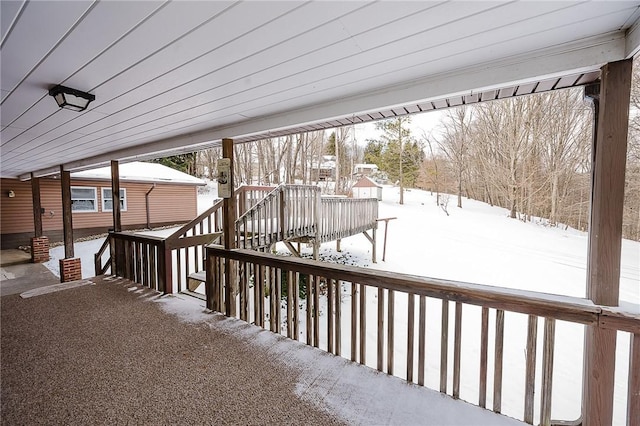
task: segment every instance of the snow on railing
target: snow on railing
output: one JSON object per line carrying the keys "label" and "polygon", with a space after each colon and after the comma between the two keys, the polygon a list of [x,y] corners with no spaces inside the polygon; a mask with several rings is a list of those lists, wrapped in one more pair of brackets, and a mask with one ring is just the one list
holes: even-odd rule
{"label": "snow on railing", "polygon": [[280,241],[314,241],[320,243],[337,240],[361,233],[377,227],[378,203],[377,199],[357,199],[341,197],[329,197],[321,196],[320,187],[312,185],[280,185],[243,214],[236,221],[236,229],[237,247],[252,249],[265,249]]}

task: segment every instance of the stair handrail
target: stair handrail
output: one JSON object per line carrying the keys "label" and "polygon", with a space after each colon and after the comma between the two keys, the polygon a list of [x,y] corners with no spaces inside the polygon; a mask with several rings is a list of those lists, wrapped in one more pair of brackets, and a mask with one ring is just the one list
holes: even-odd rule
{"label": "stair handrail", "polygon": [[188,231],[208,217],[222,207],[223,203],[223,199],[218,198],[214,202],[212,206],[192,220],[181,227],[165,239],[172,242],[178,239]]}

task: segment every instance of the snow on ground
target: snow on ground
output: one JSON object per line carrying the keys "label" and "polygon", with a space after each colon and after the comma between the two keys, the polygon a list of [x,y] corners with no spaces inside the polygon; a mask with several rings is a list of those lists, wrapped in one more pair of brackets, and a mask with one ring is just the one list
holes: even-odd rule
{"label": "snow on ground", "polygon": [[[384,224],[378,228],[378,263],[371,263],[371,245],[361,234],[341,240],[343,253],[335,253],[335,243],[325,243],[321,249],[321,257],[359,266],[403,273],[577,297],[585,297],[587,234],[571,229],[566,230],[510,219],[506,210],[463,198],[463,209],[456,208],[454,196],[449,202],[449,217],[435,202],[435,196],[420,190],[405,191],[405,205],[398,205],[398,188],[385,186],[379,208],[379,218],[398,217],[389,222],[385,263],[381,261],[383,248]],[[583,333],[583,326],[557,322],[556,331],[552,418],[566,420],[576,419],[580,411]],[[523,408],[524,370],[526,339],[526,315],[507,313],[505,317],[505,340],[503,413],[521,419]],[[463,340],[461,398],[477,404],[480,308],[465,306],[463,313]],[[624,309],[640,312],[640,243],[623,239],[620,287],[620,303]],[[440,339],[432,337],[440,335],[440,301],[430,300],[427,306],[427,386],[438,390]],[[618,340],[614,423],[624,423],[628,361],[628,334],[620,333]],[[375,367],[376,319],[377,293],[368,289],[367,300],[368,327],[367,332],[368,348],[367,365]],[[406,338],[406,320],[396,322],[395,373],[404,378]],[[83,277],[93,276],[93,257],[103,240],[76,243],[76,256],[82,257]],[[215,184],[210,183],[200,192],[198,212],[206,210],[216,198]],[[544,324],[542,320],[538,324],[538,371],[536,395],[540,395],[541,340]],[[350,286],[343,286],[343,318],[350,318]],[[397,293],[395,309],[397,319],[407,310],[407,297]],[[57,269],[57,259],[64,256],[63,246],[51,250],[52,261],[47,264],[51,269]],[[490,352],[488,406],[492,405],[492,356]],[[491,316],[489,341],[493,342],[494,320]],[[349,340],[342,340],[347,355]],[[453,307],[450,307],[450,324],[453,324]],[[321,332],[326,340],[326,326],[322,325]],[[284,254],[287,250],[279,244],[278,251]],[[312,250],[303,246],[303,252],[309,254]],[[346,329],[342,339],[348,339],[349,333]],[[164,235],[171,231],[164,230],[158,235]],[[305,327],[303,323],[300,328],[304,334]]]}
{"label": "snow on ground", "polygon": [[351,424],[384,424],[411,425],[415,424],[460,425],[484,424],[499,425],[517,425],[521,423],[507,417],[496,415],[489,411],[448,398],[436,391],[417,386],[409,386],[404,381],[352,363],[305,345],[299,344],[235,319],[229,319],[221,315],[205,314],[204,302],[199,300],[180,295],[175,295],[154,300],[166,311],[189,323],[203,323],[220,332],[230,334],[267,353],[274,362],[283,364],[294,375],[298,377],[295,392],[301,399],[319,407]]}
{"label": "snow on ground", "polygon": [[[463,209],[458,209],[450,200],[448,217],[435,203],[435,196],[423,191],[412,190],[405,193],[405,205],[398,205],[399,189],[385,186],[379,208],[379,218],[398,217],[389,222],[385,263],[381,261],[384,230],[383,223],[378,230],[378,263],[371,263],[371,246],[363,235],[342,239],[343,253],[336,253],[334,243],[323,244],[320,255],[325,258],[348,257],[346,263],[375,269],[576,297],[585,297],[587,234],[571,229],[552,228],[508,218],[507,210],[472,200],[463,199]],[[552,419],[572,420],[579,417],[581,402],[582,353],[584,326],[557,321],[553,392]],[[502,413],[521,419],[524,408],[524,382],[527,316],[513,313],[505,313],[505,345]],[[477,404],[480,350],[480,308],[466,305],[463,311],[463,340],[461,398]],[[625,309],[640,312],[640,243],[624,240],[622,250],[620,300]],[[395,374],[404,377],[406,369],[407,296],[398,292],[395,302]],[[616,421],[624,423],[626,404],[626,385],[628,370],[628,334],[620,333],[618,340],[616,382]],[[376,368],[377,291],[370,288],[367,292],[367,365]],[[427,365],[426,384],[433,389],[439,389],[440,338],[427,337]],[[427,306],[427,336],[440,336],[440,301],[429,300]],[[491,406],[494,316],[491,316],[488,390],[487,407]],[[538,322],[537,388],[536,395],[540,395],[540,377],[544,320]],[[350,285],[342,288],[342,318],[350,318]],[[350,325],[347,320],[343,340],[344,355],[348,356]],[[321,318],[321,342],[327,342],[326,318]],[[305,340],[305,324],[300,324],[301,340]],[[454,320],[454,308],[450,306],[450,327]],[[278,245],[278,253],[288,254],[283,245]],[[449,352],[453,346],[453,333],[450,331]],[[303,247],[303,252],[309,257],[312,249]],[[323,299],[321,309],[326,313],[326,303]],[[450,372],[448,389],[453,388]],[[536,404],[535,413],[538,422],[539,408]],[[450,355],[449,369],[454,362]]]}

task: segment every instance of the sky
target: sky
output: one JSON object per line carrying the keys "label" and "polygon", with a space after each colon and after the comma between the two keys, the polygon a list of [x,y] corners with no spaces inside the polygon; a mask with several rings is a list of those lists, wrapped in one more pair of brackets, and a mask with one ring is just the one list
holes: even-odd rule
{"label": "sky", "polygon": [[[446,113],[446,111],[440,110],[418,114],[411,115],[411,125],[412,135],[417,138],[422,138],[423,131],[428,135],[433,131],[436,135],[438,132],[438,128],[442,119]],[[360,124],[355,126],[355,137],[357,144],[362,146],[366,145],[367,139],[375,139],[380,137],[381,132],[375,129],[375,122],[373,122]]]}

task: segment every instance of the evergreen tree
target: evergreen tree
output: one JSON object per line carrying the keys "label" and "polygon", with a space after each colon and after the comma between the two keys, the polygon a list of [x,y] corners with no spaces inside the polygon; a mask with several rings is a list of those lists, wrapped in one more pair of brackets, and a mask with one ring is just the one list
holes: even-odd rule
{"label": "evergreen tree", "polygon": [[158,163],[191,175],[195,175],[196,153],[188,153],[186,154],[182,154],[166,157],[150,160],[154,163]]}
{"label": "evergreen tree", "polygon": [[[383,132],[378,143],[381,148],[380,162],[376,163],[380,169],[386,171],[390,179],[399,183],[400,189],[400,194],[399,203],[404,204],[404,190],[405,186],[415,186],[417,179],[420,166],[424,158],[424,155],[420,144],[413,138],[409,127],[411,120],[409,116],[406,116],[382,121],[376,124],[376,129]],[[376,144],[372,144],[371,148],[375,148]],[[367,151],[365,149],[365,160]]]}
{"label": "evergreen tree", "polygon": [[368,164],[376,164],[380,170],[382,168],[382,154],[384,147],[383,142],[376,140],[372,139],[368,139],[364,151],[364,162]]}

